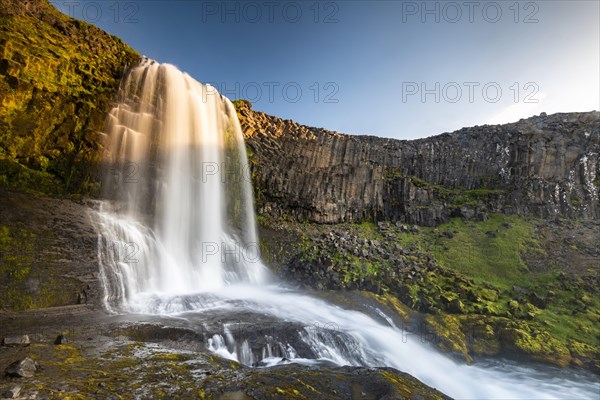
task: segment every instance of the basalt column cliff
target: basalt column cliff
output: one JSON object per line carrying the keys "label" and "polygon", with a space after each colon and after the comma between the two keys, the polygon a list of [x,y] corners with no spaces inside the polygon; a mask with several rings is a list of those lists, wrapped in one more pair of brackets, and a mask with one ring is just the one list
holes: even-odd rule
{"label": "basalt column cliff", "polygon": [[298,218],[324,223],[357,222],[364,220],[393,220],[431,226],[444,222],[450,217],[457,216],[473,219],[485,218],[485,213],[500,212],[551,218],[560,217],[588,219],[597,219],[600,215],[598,199],[600,132],[600,112],[541,115],[510,124],[467,128],[425,139],[406,141],[363,136],[351,136],[309,127],[253,111],[243,102],[237,102],[238,109],[249,147],[253,150],[251,158],[259,212],[275,216],[290,214]]}

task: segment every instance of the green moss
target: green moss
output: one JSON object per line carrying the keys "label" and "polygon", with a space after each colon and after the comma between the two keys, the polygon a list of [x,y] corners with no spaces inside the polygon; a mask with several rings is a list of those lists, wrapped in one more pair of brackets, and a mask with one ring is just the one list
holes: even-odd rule
{"label": "green moss", "polygon": [[441,393],[431,389],[422,387],[416,379],[408,376],[404,376],[403,379],[385,370],[381,370],[379,373],[389,382],[394,389],[396,395],[403,399],[423,399],[440,400],[444,399]]}
{"label": "green moss", "polygon": [[[523,274],[527,272],[527,268],[521,256],[524,252],[539,251],[539,244],[533,237],[533,224],[518,216],[491,215],[487,221],[465,223],[459,219],[454,219],[449,222],[438,227],[439,231],[453,231],[455,236],[451,239],[443,237],[429,239],[436,245],[430,247],[434,255],[441,265],[465,273],[476,281],[488,283],[500,288],[505,289],[522,279]],[[489,237],[486,232],[495,232],[497,237]],[[507,223],[511,228],[506,228]]]}
{"label": "green moss", "polygon": [[522,351],[531,355],[535,358],[543,361],[547,361],[560,366],[567,366],[571,360],[571,355],[566,345],[546,331],[537,329],[532,329],[526,326],[522,325],[521,326],[507,329],[504,334],[511,339],[511,342]]}
{"label": "green moss", "polygon": [[127,65],[134,65],[140,56],[116,38],[84,22],[73,20],[59,12],[46,2],[40,1],[32,5],[28,13],[23,10],[1,15],[3,23],[0,27],[0,51],[5,66],[0,74],[0,186],[22,189],[54,195],[66,193],[86,193],[98,189],[96,171],[102,155],[98,132],[103,128],[104,120],[117,91],[121,76]]}
{"label": "green moss", "polygon": [[446,314],[437,316],[427,315],[426,320],[433,331],[434,336],[433,341],[437,342],[439,347],[446,351],[460,354],[468,362],[473,362],[467,346],[467,339],[462,330],[462,324],[460,319],[456,316]]}
{"label": "green moss", "polygon": [[496,189],[478,188],[480,189],[466,190],[462,191],[460,190],[456,190],[449,192],[447,192],[446,196],[451,198],[450,202],[452,206],[477,206],[481,202],[485,203],[489,203],[491,199],[503,195],[506,190]]}
{"label": "green moss", "polygon": [[[373,223],[341,224],[336,227],[311,225],[297,227],[302,238],[296,249],[301,255],[298,269],[303,273],[304,262],[311,262],[310,271],[319,271],[319,265],[324,274],[317,281],[326,282],[328,269],[339,274],[341,282],[333,287],[376,291],[375,299],[393,309],[387,297],[392,296],[415,311],[436,316],[429,320],[430,328],[439,333],[441,348],[463,355],[464,359],[477,354],[494,355],[506,349],[560,365],[579,360],[588,366],[600,347],[600,301],[595,284],[600,277],[596,268],[590,268],[587,278],[577,278],[549,268],[542,272],[529,271],[525,259],[547,259],[545,238],[538,228],[539,220],[520,216],[492,214],[484,221],[470,222],[454,219],[436,228],[420,227],[416,232],[406,232],[393,228],[382,231]],[[315,239],[327,236],[332,229],[343,232],[343,237],[358,236],[350,248],[345,248],[339,239],[337,247]],[[363,257],[364,241],[377,240],[391,254],[389,259],[378,256],[376,250]],[[511,330],[511,321],[521,327],[528,336],[499,334]],[[549,351],[556,351],[556,361],[552,361]],[[453,232],[452,238],[439,232]],[[541,345],[542,340],[548,342],[550,347]],[[584,344],[572,348],[574,342]],[[570,351],[575,354],[570,357],[566,354]],[[284,226],[296,226],[288,222]]]}
{"label": "green moss", "polygon": [[401,169],[396,167],[386,167],[385,169],[384,167],[383,175],[384,179],[389,180],[394,180],[403,178],[404,176]]}
{"label": "green moss", "polygon": [[433,185],[424,180],[421,179],[414,176],[412,176],[411,179],[412,184],[417,187],[420,188],[434,187],[433,186]]}
{"label": "green moss", "polygon": [[3,308],[13,310],[22,310],[34,307],[34,298],[26,291],[27,280],[31,274],[31,266],[36,256],[36,251],[34,243],[35,238],[35,234],[23,228],[19,229],[6,226],[0,224],[0,282],[3,288],[0,292],[0,302]]}
{"label": "green moss", "polygon": [[247,108],[251,109],[252,107],[252,103],[249,101],[245,99],[237,99],[232,102],[234,106],[236,109],[241,108]]}

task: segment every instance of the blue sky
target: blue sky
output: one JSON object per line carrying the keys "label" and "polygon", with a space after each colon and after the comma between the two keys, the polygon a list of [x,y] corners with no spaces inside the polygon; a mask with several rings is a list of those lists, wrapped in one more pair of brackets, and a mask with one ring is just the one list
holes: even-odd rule
{"label": "blue sky", "polygon": [[201,82],[210,83],[230,98],[248,98],[254,103],[254,109],[304,124],[352,134],[364,134],[405,139],[424,137],[475,125],[510,122],[539,113],[600,110],[600,1],[330,1],[240,1],[166,0],[122,1],[52,0],[53,4],[66,14],[88,21],[119,37],[143,54],[160,62],[174,64]]}

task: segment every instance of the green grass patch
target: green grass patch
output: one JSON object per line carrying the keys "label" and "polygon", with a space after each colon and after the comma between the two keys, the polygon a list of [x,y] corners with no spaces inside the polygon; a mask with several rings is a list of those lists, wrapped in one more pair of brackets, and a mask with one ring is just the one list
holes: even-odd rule
{"label": "green grass patch", "polygon": [[520,256],[526,252],[542,252],[539,242],[533,238],[533,224],[517,216],[493,215],[486,221],[476,222],[464,222],[457,218],[436,228],[440,232],[452,232],[454,236],[450,238],[444,237],[430,237],[430,249],[438,262],[444,267],[462,272],[477,282],[491,284],[504,290],[515,284],[524,285],[524,274],[527,275],[527,267]]}

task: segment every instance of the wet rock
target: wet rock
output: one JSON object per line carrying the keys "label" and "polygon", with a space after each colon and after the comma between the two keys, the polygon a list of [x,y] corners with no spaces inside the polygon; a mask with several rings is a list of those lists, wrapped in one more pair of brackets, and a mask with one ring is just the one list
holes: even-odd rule
{"label": "wet rock", "polygon": [[9,365],[5,370],[5,375],[10,377],[23,378],[29,378],[34,376],[34,374],[38,367],[38,364],[32,358],[27,357],[21,360],[16,361]]}
{"label": "wet rock", "polygon": [[539,308],[546,308],[547,304],[547,299],[544,297],[534,292],[529,295],[529,301],[535,306]]}
{"label": "wet rock", "polygon": [[464,305],[461,300],[457,299],[453,299],[449,304],[448,307],[448,311],[452,312],[450,313],[455,313],[460,314],[464,313],[465,309],[464,310]]}
{"label": "wet rock", "polygon": [[67,338],[64,334],[61,334],[57,336],[54,342],[55,345],[67,344],[68,343],[68,339]]}
{"label": "wet rock", "polygon": [[20,385],[14,385],[7,387],[0,390],[3,399],[4,398],[10,399],[13,398],[17,398],[21,392],[21,388],[22,389]]}
{"label": "wet rock", "polygon": [[28,335],[19,335],[21,336],[16,336],[6,337],[2,339],[2,346],[15,347],[24,346],[28,346],[30,343],[30,339]]}

